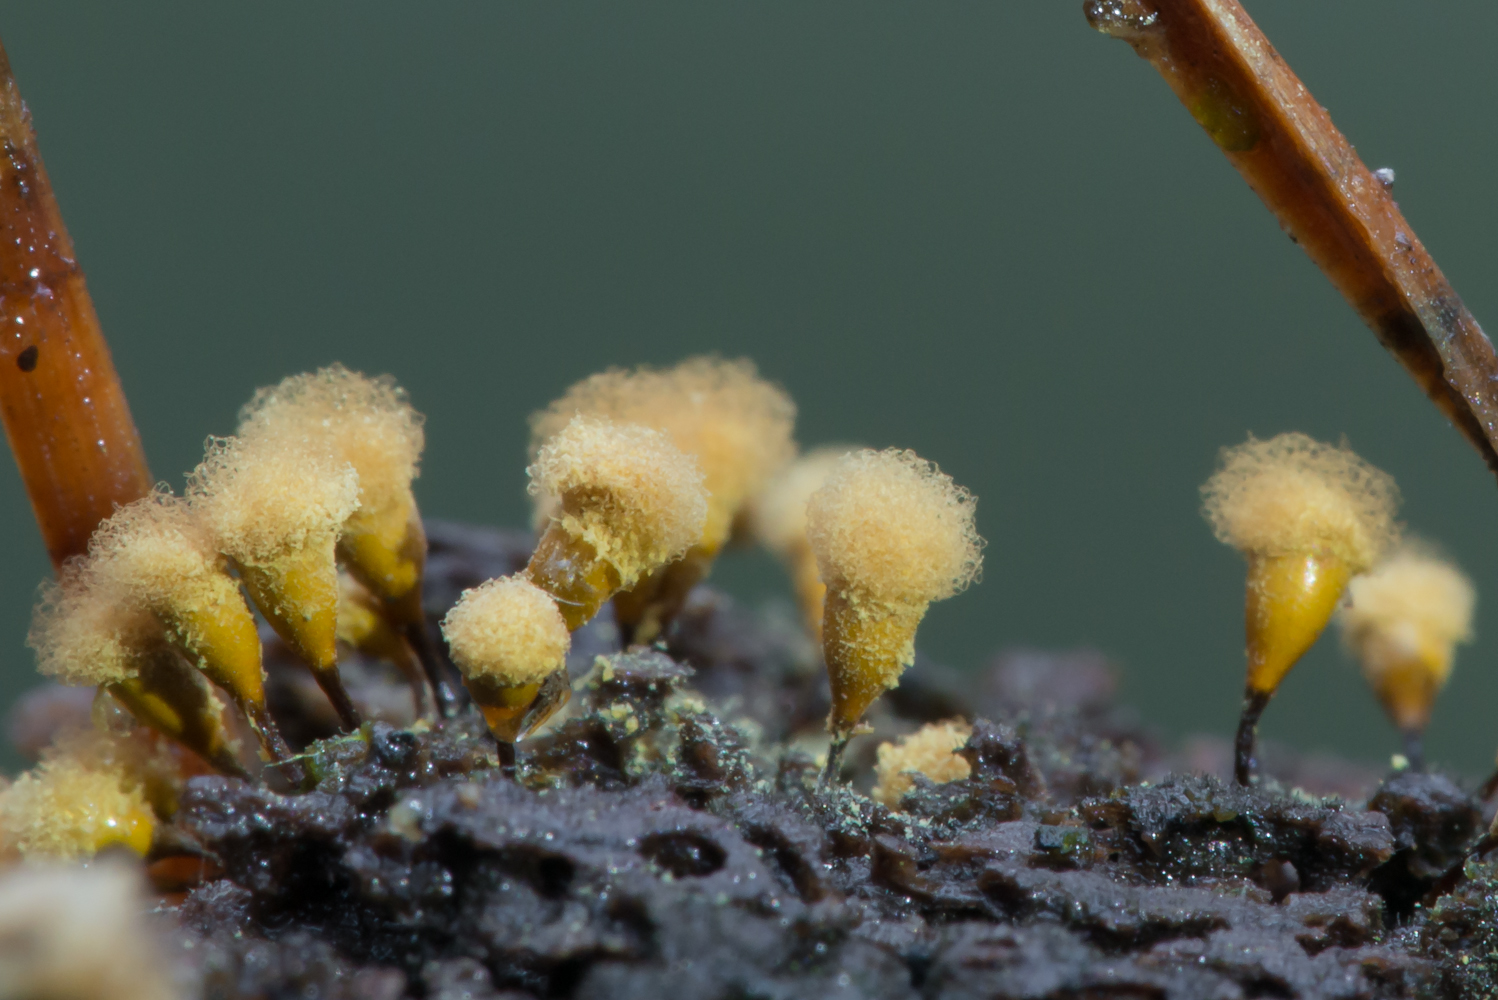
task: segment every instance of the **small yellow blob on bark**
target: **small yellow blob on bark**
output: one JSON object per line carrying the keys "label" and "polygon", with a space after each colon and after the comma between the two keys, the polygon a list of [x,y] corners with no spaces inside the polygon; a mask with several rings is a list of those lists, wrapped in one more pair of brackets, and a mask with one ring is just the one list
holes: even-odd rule
{"label": "small yellow blob on bark", "polygon": [[971,735],[971,726],[961,719],[926,724],[916,732],[901,738],[897,744],[886,742],[879,745],[875,770],[877,782],[872,794],[876,800],[893,809],[898,809],[902,798],[913,786],[912,773],[920,773],[939,785],[968,777],[972,771],[969,762],[956,752],[965,746]]}

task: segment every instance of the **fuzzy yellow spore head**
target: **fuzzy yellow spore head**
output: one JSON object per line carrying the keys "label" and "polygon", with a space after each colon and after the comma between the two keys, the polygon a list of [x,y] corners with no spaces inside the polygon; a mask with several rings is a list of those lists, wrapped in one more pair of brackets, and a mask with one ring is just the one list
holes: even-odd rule
{"label": "fuzzy yellow spore head", "polygon": [[876,769],[877,784],[872,793],[874,798],[889,807],[897,809],[903,796],[913,787],[912,772],[921,774],[938,784],[967,778],[972,770],[968,761],[956,752],[965,746],[971,735],[971,726],[959,719],[927,724],[916,732],[900,739],[898,744],[884,742],[878,747]]}
{"label": "fuzzy yellow spore head", "polygon": [[823,649],[834,701],[828,724],[833,733],[848,734],[874,699],[897,684],[900,675],[913,661],[915,633],[930,603],[954,595],[976,579],[981,569],[981,542],[974,525],[975,499],[929,463],[908,450],[865,450],[846,455],[807,503],[807,534],[827,588],[823,627]]}
{"label": "fuzzy yellow spore head", "polygon": [[26,642],[36,653],[39,672],[64,684],[85,686],[115,683],[137,675],[148,652],[159,641],[162,628],[156,617],[127,599],[125,594],[75,567],[58,582],[43,584],[41,600],[35,609]]}
{"label": "fuzzy yellow spore head", "polygon": [[754,538],[771,551],[788,557],[807,543],[807,505],[811,495],[824,485],[841,460],[856,448],[830,446],[816,449],[801,456],[780,471],[750,503],[749,525]]}
{"label": "fuzzy yellow spore head", "polygon": [[407,394],[390,376],[370,377],[336,364],[317,371],[288,377],[275,386],[260,389],[241,412],[239,437],[299,438],[315,450],[322,450],[355,469],[358,479],[361,510],[378,510],[406,504],[412,480],[419,474],[419,461],[424,445],[423,417],[410,404]]}
{"label": "fuzzy yellow spore head", "polygon": [[1203,487],[1204,513],[1219,540],[1254,558],[1324,552],[1336,557],[1354,574],[1367,570],[1398,536],[1394,516],[1400,497],[1392,477],[1364,461],[1344,445],[1328,445],[1299,433],[1286,433],[1267,440],[1250,439],[1243,444],[1223,450],[1219,468]]}
{"label": "fuzzy yellow spore head", "polygon": [[535,684],[563,668],[570,645],[570,633],[552,597],[522,575],[496,578],[464,592],[442,621],[442,632],[449,644],[453,660],[466,678],[484,678],[500,686],[514,687]]}
{"label": "fuzzy yellow spore head", "polygon": [[536,454],[578,414],[606,417],[615,421],[637,424],[665,432],[680,450],[697,458],[708,494],[708,510],[698,542],[713,552],[727,539],[736,513],[796,453],[792,436],[796,406],[782,389],[762,379],[750,361],[697,356],[665,370],[642,367],[634,370],[612,369],[578,382],[548,408],[532,416],[532,451]]}
{"label": "fuzzy yellow spore head", "polygon": [[239,438],[295,439],[309,450],[352,467],[358,476],[359,505],[342,525],[342,556],[356,574],[383,598],[393,602],[409,594],[420,580],[425,554],[411,483],[419,473],[419,460],[424,444],[423,418],[410,404],[406,394],[389,376],[374,378],[335,365],[313,372],[290,377],[273,387],[261,389],[241,413]]}
{"label": "fuzzy yellow spore head", "polygon": [[675,446],[665,434],[636,424],[620,424],[604,418],[577,415],[542,447],[528,470],[531,493],[558,496],[561,505],[552,519],[573,537],[588,542],[600,558],[614,567],[624,588],[631,586],[640,576],[680,555],[700,538],[707,507],[702,474],[695,460]]}
{"label": "fuzzy yellow spore head", "polygon": [[0,841],[26,858],[52,858],[68,860],[87,858],[112,845],[123,845],[143,856],[149,849],[156,823],[141,786],[118,761],[90,759],[65,753],[51,756],[32,770],[21,775],[0,797]]}
{"label": "fuzzy yellow spore head", "polygon": [[184,608],[210,605],[237,595],[237,586],[225,572],[208,527],[188,502],[159,486],[153,493],[122,508],[100,525],[90,540],[89,554],[80,572],[88,587],[126,595],[131,601],[167,617]]}
{"label": "fuzzy yellow spore head", "polygon": [[1348,586],[1349,603],[1339,611],[1344,642],[1360,661],[1365,677],[1398,723],[1407,728],[1424,728],[1436,695],[1449,678],[1456,644],[1471,640],[1475,593],[1471,582],[1460,569],[1428,547],[1417,543],[1402,546],[1367,574],[1354,578]]}
{"label": "fuzzy yellow spore head", "polygon": [[120,596],[122,604],[149,611],[165,628],[168,635],[212,680],[229,690],[242,703],[257,704],[264,698],[259,643],[253,618],[234,579],[227,573],[211,533],[196,508],[159,486],[153,493],[118,510],[94,532],[86,559],[72,571],[87,591]]}
{"label": "fuzzy yellow spore head", "polygon": [[955,595],[980,576],[982,540],[974,528],[975,497],[913,451],[864,449],[842,457],[822,486],[811,495],[807,507],[807,532],[827,586],[849,591],[860,600],[886,605],[923,606]]}
{"label": "fuzzy yellow spore head", "polygon": [[359,506],[359,477],[352,465],[312,445],[302,433],[288,428],[286,433],[263,432],[250,437],[209,438],[204,461],[191,474],[190,487],[193,505],[200,510],[221,552],[243,565],[270,565],[313,546],[332,543],[341,525]]}

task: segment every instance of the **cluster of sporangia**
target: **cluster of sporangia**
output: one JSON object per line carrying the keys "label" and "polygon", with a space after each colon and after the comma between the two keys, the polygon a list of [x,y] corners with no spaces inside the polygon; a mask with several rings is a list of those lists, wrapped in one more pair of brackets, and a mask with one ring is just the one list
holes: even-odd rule
{"label": "cluster of sporangia", "polygon": [[[0,850],[78,857],[118,843],[146,853],[158,818],[170,816],[183,778],[205,767],[249,779],[220,695],[225,695],[259,743],[261,760],[295,783],[304,777],[267,711],[254,607],[307,666],[350,731],[362,722],[338,675],[339,642],[394,662],[411,680],[416,703],[446,717],[455,705],[423,626],[421,594],[425,539],[411,488],[423,444],[422,421],[397,385],[335,366],[256,393],[233,437],[211,440],[182,497],[163,487],[112,516],[45,595],[30,636],[43,672],[65,683],[97,686],[96,731],[67,739],[0,796]],[[530,481],[540,539],[525,570],[466,591],[441,623],[449,654],[505,756],[564,704],[572,691],[565,664],[572,634],[610,602],[625,641],[648,644],[662,634],[733,534],[756,538],[787,563],[809,631],[820,640],[832,688],[827,776],[837,776],[842,751],[869,705],[912,663],[916,629],[930,604],[958,593],[979,575],[982,542],[974,528],[974,498],[912,451],[828,448],[796,458],[793,403],[746,363],[697,358],[667,370],[613,370],[587,378],[533,418]],[[1248,781],[1256,717],[1284,675],[1322,630],[1347,589],[1346,635],[1384,704],[1405,731],[1417,736],[1450,669],[1452,645],[1467,635],[1473,597],[1461,574],[1422,548],[1405,546],[1380,563],[1393,540],[1394,484],[1349,452],[1292,434],[1231,449],[1204,492],[1213,529],[1247,556],[1249,676],[1238,775]],[[953,720],[880,750],[878,797],[895,807],[914,770],[940,781],[962,776],[966,724]]]}

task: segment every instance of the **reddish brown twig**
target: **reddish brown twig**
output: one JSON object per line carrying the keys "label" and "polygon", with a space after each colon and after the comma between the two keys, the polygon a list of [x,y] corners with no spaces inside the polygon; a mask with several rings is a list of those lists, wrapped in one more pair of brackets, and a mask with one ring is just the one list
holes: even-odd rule
{"label": "reddish brown twig", "polygon": [[138,435],[36,145],[35,136],[4,52],[0,47],[0,414],[53,564],[85,551],[91,532],[115,507],[143,496],[152,485]]}
{"label": "reddish brown twig", "polygon": [[1382,183],[1374,177],[1316,101],[1235,0],[1087,0],[1084,9],[1090,23],[1104,33],[1124,39],[1159,70],[1180,99],[1298,243],[1331,280],[1438,407],[1498,473],[1498,363],[1491,343],[1421,244]]}

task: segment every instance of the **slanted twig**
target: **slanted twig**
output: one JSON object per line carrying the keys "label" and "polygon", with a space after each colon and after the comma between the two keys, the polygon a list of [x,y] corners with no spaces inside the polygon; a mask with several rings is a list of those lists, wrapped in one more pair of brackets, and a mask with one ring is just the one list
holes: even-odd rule
{"label": "slanted twig", "polygon": [[1083,7],[1090,23],[1101,32],[1126,40],[1161,73],[1183,103],[1275,215],[1433,401],[1498,474],[1498,363],[1491,343],[1424,248],[1382,182],[1376,178],[1236,0],[1088,0]]}
{"label": "slanted twig", "polygon": [[116,508],[146,494],[151,484],[139,438],[38,150],[28,111],[21,98],[4,51],[0,47],[0,413],[53,565],[85,551],[94,528]]}

